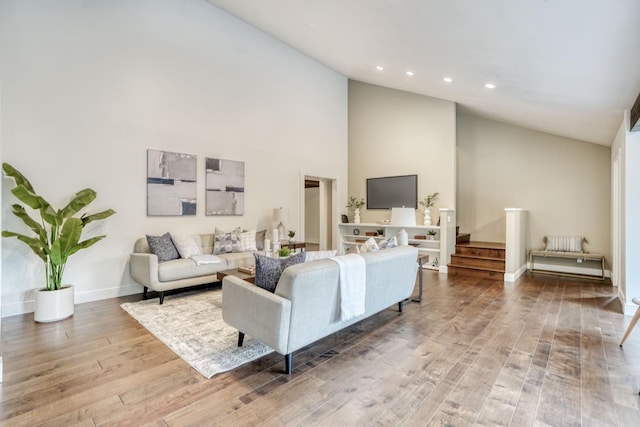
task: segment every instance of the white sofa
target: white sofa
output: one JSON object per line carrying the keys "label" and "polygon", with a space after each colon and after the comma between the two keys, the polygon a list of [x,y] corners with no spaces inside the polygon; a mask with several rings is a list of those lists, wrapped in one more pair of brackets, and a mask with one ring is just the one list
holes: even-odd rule
{"label": "white sofa", "polygon": [[[229,253],[216,255],[220,258],[221,263],[197,265],[192,259],[177,259],[158,263],[158,257],[151,252],[146,238],[142,237],[136,241],[130,260],[131,275],[133,279],[144,287],[144,296],[146,300],[148,288],[159,293],[159,304],[163,303],[165,291],[192,286],[217,282],[217,272],[224,270],[252,265],[255,263],[253,252]],[[211,254],[213,250],[214,234],[200,234],[203,254]]]}
{"label": "white sofa", "polygon": [[223,288],[222,309],[224,322],[239,330],[238,346],[242,345],[244,334],[249,335],[285,356],[285,371],[290,375],[292,368],[292,353],[311,343],[398,303],[401,312],[405,300],[412,294],[416,280],[418,250],[410,245],[363,254],[366,265],[365,314],[346,321],[340,321],[339,266],[332,260],[320,260],[291,266],[282,273],[274,293],[268,291],[235,277],[228,276],[223,279]]}

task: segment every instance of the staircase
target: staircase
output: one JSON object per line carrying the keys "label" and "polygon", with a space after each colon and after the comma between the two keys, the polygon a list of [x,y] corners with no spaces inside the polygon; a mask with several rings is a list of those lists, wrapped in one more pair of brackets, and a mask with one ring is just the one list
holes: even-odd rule
{"label": "staircase", "polygon": [[505,244],[501,243],[485,242],[476,242],[471,241],[456,244],[456,252],[451,255],[451,262],[448,266],[448,274],[453,275],[462,275],[503,280],[505,271]]}

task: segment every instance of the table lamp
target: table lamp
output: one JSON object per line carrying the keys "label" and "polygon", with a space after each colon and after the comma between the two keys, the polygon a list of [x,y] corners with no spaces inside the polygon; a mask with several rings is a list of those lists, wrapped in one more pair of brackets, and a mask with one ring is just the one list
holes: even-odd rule
{"label": "table lamp", "polygon": [[288,219],[288,211],[284,208],[280,207],[273,210],[273,222],[275,223],[278,230],[278,240],[282,239],[285,235],[285,228],[284,224]]}
{"label": "table lamp", "polygon": [[[390,225],[398,227],[415,227],[416,225],[415,213],[415,209],[402,207],[403,208],[397,208],[393,207],[395,208],[391,208],[391,216]],[[398,232],[398,245],[408,245],[408,235],[405,229],[403,228]]]}

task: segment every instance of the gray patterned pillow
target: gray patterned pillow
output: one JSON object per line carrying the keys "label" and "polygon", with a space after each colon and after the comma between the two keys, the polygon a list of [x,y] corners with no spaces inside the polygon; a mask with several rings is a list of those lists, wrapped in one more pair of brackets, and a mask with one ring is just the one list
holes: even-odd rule
{"label": "gray patterned pillow", "polygon": [[382,241],[379,245],[380,250],[386,249],[393,248],[398,246],[398,244],[396,236],[394,236],[390,238]]}
{"label": "gray patterned pillow", "polygon": [[304,251],[300,253],[283,259],[273,258],[258,254],[254,254],[256,268],[255,285],[271,292],[274,292],[283,271],[288,267],[297,264],[304,263],[306,254]]}
{"label": "gray patterned pillow", "polygon": [[241,232],[241,228],[239,227],[226,234],[224,231],[217,228],[215,229],[214,240],[214,255],[236,252],[242,252],[241,247],[239,236]]}
{"label": "gray patterned pillow", "polygon": [[158,257],[158,262],[163,262],[171,260],[180,258],[180,256],[168,232],[161,236],[152,236],[148,235],[146,236],[151,252]]}

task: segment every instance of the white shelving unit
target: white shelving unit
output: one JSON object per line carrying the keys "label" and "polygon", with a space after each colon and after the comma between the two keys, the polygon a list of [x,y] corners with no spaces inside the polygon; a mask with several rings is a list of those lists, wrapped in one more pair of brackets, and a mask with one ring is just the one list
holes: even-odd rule
{"label": "white shelving unit", "polygon": [[[450,255],[455,251],[455,215],[453,210],[447,209],[440,209],[440,224],[447,224],[447,227],[418,225],[409,227],[393,226],[388,224],[370,223],[342,223],[338,224],[342,250],[345,252],[355,245],[361,245],[372,236],[378,242],[396,235],[403,229],[407,232],[409,244],[418,248],[420,255],[428,255],[428,261],[424,261],[423,268],[435,270],[445,273],[447,272],[447,265],[450,261]],[[435,233],[432,239],[429,235],[429,231]],[[375,232],[375,236],[366,234]],[[416,238],[416,236],[424,236],[425,238]]]}

